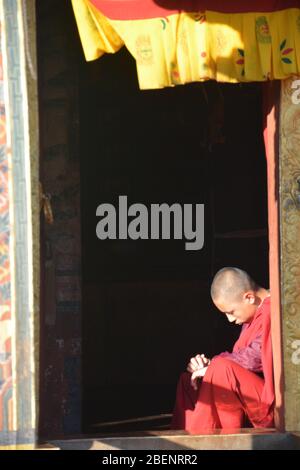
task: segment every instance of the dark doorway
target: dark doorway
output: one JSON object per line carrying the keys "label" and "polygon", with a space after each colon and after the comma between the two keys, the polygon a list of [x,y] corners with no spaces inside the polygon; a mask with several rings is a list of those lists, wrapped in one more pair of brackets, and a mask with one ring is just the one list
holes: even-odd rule
{"label": "dark doorway", "polygon": [[[209,288],[213,274],[224,265],[237,266],[248,271],[263,287],[268,285],[267,193],[266,165],[262,133],[262,101],[260,84],[229,85],[212,82],[198,83],[167,89],[148,91],[139,91],[134,60],[125,49],[114,55],[107,55],[92,64],[84,61],[70,2],[58,0],[38,0],[37,5],[41,143],[41,178],[45,191],[50,193],[54,217],[53,226],[44,225],[42,233],[41,378],[40,422],[42,435],[48,437],[85,432],[131,431],[141,429],[162,429],[168,427],[173,406],[177,379],[191,355],[203,352],[210,356],[230,348],[239,333],[239,328],[231,325],[211,304]],[[96,207],[102,203],[111,203],[117,208],[119,195],[127,195],[129,204],[142,203],[150,208],[151,203],[205,204],[205,242],[202,251],[185,251],[184,240],[99,240],[96,236]]]}
{"label": "dark doorway", "polygon": [[[261,85],[223,85],[214,83],[194,84],[161,90],[139,91],[134,60],[125,49],[116,54],[82,66],[80,81],[81,191],[83,283],[83,420],[85,431],[154,428],[167,428],[174,400],[177,379],[191,355],[204,352],[209,356],[231,347],[239,331],[217,312],[210,301],[209,287],[214,271],[226,265],[237,266],[247,270],[263,285],[268,285],[266,170],[262,133]],[[127,195],[129,204],[142,203],[150,209],[150,203],[205,203],[205,244],[201,251],[186,251],[182,240],[98,240],[95,233],[97,221],[96,210],[99,203],[111,203],[118,209],[118,195]]]}

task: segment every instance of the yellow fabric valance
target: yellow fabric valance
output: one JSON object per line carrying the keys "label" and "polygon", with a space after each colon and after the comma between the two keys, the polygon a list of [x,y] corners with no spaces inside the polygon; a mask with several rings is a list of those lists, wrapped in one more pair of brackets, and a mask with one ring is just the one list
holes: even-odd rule
{"label": "yellow fabric valance", "polygon": [[222,82],[233,82],[264,81],[274,79],[285,79],[291,75],[300,73],[300,8],[293,8],[265,13],[220,13],[212,11],[190,13],[182,12],[162,17],[137,20],[113,20],[105,16],[88,0],[72,0],[73,7],[86,59],[90,61],[98,58],[105,53],[114,53],[125,45],[136,60],[139,84],[141,89],[153,89],[212,79]]}

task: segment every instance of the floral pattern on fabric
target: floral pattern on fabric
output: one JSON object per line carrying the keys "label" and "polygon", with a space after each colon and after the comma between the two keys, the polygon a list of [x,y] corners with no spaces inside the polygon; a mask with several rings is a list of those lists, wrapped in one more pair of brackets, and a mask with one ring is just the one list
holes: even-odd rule
{"label": "floral pattern on fabric", "polygon": [[88,0],[72,0],[73,7],[86,59],[95,60],[106,52],[111,53],[115,52],[125,45],[136,61],[140,89],[153,89],[212,79],[221,82],[231,83],[284,79],[294,74],[300,74],[300,8],[289,8],[268,13],[221,13],[213,11],[199,11],[192,13],[183,11],[163,17],[128,20],[113,20],[105,16]]}
{"label": "floral pattern on fabric", "polygon": [[271,43],[271,39],[269,27],[267,20],[265,16],[262,16],[256,19],[256,32],[257,40],[262,43]]}

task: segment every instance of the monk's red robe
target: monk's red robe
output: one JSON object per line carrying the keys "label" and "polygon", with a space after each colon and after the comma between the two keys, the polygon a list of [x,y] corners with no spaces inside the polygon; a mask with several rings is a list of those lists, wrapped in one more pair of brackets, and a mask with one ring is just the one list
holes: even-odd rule
{"label": "monk's red robe", "polygon": [[[215,356],[212,360],[196,392],[191,385],[191,374],[186,372],[181,375],[177,388],[176,401],[171,425],[172,429],[182,429],[194,434],[213,429],[231,429],[242,428],[249,421],[253,427],[273,427],[274,391],[270,315],[270,297],[267,297],[258,308],[252,321],[243,328],[239,338],[234,346],[232,360],[230,354]],[[234,356],[259,339],[261,343],[261,360],[263,377],[246,368],[234,360]]]}

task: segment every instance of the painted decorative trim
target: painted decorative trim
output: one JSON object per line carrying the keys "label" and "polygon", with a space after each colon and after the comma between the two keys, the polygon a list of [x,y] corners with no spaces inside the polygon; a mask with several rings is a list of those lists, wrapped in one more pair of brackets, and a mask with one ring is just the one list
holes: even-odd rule
{"label": "painted decorative trim", "polygon": [[12,366],[12,379],[10,387],[10,392],[12,399],[12,406],[4,407],[4,401],[0,410],[0,416],[7,421],[6,415],[8,409],[13,420],[1,429],[4,434],[0,434],[0,443],[6,445],[35,443],[36,437],[36,390],[35,349],[34,345],[36,325],[34,311],[33,240],[32,231],[33,227],[31,183],[32,170],[31,151],[32,134],[30,134],[30,124],[28,100],[28,83],[24,34],[24,22],[22,4],[22,0],[1,0],[0,4],[3,24],[1,30],[4,79],[4,99],[7,123],[6,131],[7,139],[7,145],[6,152],[9,157],[11,177],[11,184],[9,197],[10,213],[10,265],[11,287],[10,293],[11,305],[11,327],[10,331]]}

